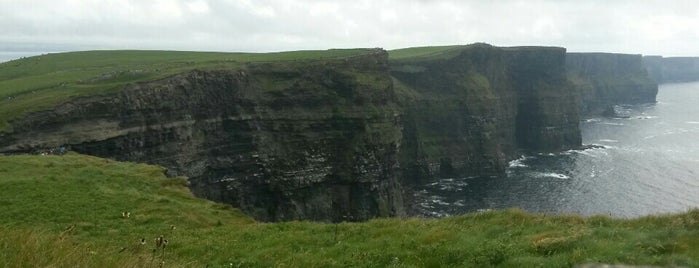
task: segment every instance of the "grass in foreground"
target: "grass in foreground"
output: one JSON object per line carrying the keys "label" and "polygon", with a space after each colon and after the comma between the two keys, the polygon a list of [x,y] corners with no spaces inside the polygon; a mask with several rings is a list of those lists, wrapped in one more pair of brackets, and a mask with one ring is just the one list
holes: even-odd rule
{"label": "grass in foreground", "polygon": [[194,69],[214,69],[237,68],[243,63],[256,62],[311,60],[348,57],[368,53],[370,49],[332,49],[321,51],[298,51],[271,53],[230,53],[208,52],[158,51],[93,51],[50,54],[20,59],[0,64],[0,131],[11,130],[8,121],[30,112],[51,108],[74,97],[96,95],[112,93],[130,83],[153,80]]}
{"label": "grass in foreground", "polygon": [[[380,219],[362,223],[327,224],[307,222],[257,223],[231,207],[195,198],[189,192],[183,179],[166,179],[160,167],[120,162],[74,154],[63,156],[0,156],[0,267],[158,267],[163,260],[165,267],[380,267],[392,266],[397,267],[566,267],[581,263],[612,263],[699,266],[699,209],[682,214],[626,220],[603,217],[553,216],[535,215],[516,210],[476,213],[436,220],[420,219]],[[153,252],[156,237],[161,235],[170,241],[166,247]],[[122,210],[131,212],[130,218],[122,218]],[[146,245],[139,244],[143,237]]]}

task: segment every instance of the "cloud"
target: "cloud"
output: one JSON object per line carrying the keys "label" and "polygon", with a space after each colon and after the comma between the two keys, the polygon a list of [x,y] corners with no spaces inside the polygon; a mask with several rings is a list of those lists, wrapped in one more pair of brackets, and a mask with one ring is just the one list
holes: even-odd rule
{"label": "cloud", "polygon": [[597,51],[673,55],[699,55],[699,5],[691,1],[631,1],[513,0],[491,1],[425,0],[363,0],[351,1],[327,0],[100,0],[0,0],[0,50],[16,50],[51,47],[60,50],[103,49],[157,49],[243,51],[269,51],[347,47],[375,47],[396,48],[414,46],[460,44],[484,42],[505,46],[528,45],[564,46],[573,51]]}

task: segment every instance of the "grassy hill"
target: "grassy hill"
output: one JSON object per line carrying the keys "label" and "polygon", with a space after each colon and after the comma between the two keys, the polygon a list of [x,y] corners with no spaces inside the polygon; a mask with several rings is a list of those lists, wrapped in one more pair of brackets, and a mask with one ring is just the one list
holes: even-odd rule
{"label": "grassy hill", "polygon": [[[699,210],[677,215],[658,216],[627,220],[603,217],[551,216],[530,214],[517,210],[483,212],[441,219],[378,219],[363,223],[342,223],[338,224],[303,222],[267,223],[255,222],[234,208],[192,197],[183,178],[166,179],[160,167],[131,163],[126,163],[76,154],[61,156],[0,155],[0,267],[159,267],[164,260],[164,267],[320,267],[516,267],[565,267],[581,263],[614,263],[699,266]],[[155,246],[155,238],[162,235],[169,242],[165,248]],[[123,211],[131,212],[128,218],[121,217]]]}
{"label": "grassy hill", "polygon": [[[242,53],[122,50],[118,51],[90,51],[47,54],[0,63],[0,131],[11,131],[8,121],[28,113],[45,109],[49,109],[74,97],[87,96],[113,93],[127,84],[159,79],[181,72],[196,69],[214,69],[237,68],[246,63],[278,61],[294,61],[349,57],[369,53],[372,49],[332,49],[326,50],[295,51],[271,53]],[[390,59],[415,59],[437,57],[449,57],[465,46],[443,46],[441,47],[422,47],[401,49],[390,51]]]}
{"label": "grassy hill", "polygon": [[123,51],[92,51],[48,54],[20,59],[0,64],[0,131],[9,129],[8,121],[30,112],[51,108],[74,97],[112,93],[130,83],[157,79],[193,69],[211,69],[236,68],[245,63],[256,62],[314,60],[329,58],[341,58],[369,53],[371,49],[332,49],[320,51],[298,51],[271,53],[237,53],[127,50]]}
{"label": "grassy hill", "polygon": [[[113,93],[128,84],[154,80],[195,69],[224,69],[237,68],[246,63],[284,61],[299,61],[349,57],[370,53],[373,49],[339,49],[296,51],[269,53],[240,53],[134,50],[113,50],[54,53],[31,57],[0,63],[0,131],[12,131],[9,121],[31,112],[49,109],[72,98]],[[449,58],[457,55],[462,49],[472,46],[487,45],[480,43],[468,45],[413,47],[389,51],[389,59],[393,61],[414,61]]]}

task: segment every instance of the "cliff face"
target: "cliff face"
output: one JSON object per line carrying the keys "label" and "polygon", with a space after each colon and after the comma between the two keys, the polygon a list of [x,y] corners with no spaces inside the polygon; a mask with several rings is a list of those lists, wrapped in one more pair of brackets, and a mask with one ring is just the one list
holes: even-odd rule
{"label": "cliff face", "polygon": [[581,140],[578,124],[577,98],[564,76],[565,50],[561,48],[498,48],[486,45],[477,45],[450,52],[448,57],[419,57],[392,61],[392,74],[396,79],[397,90],[402,98],[405,113],[403,117],[404,139],[401,148],[401,163],[406,173],[422,177],[437,175],[446,176],[482,176],[502,174],[508,161],[520,150],[541,151],[551,151],[580,146]]}
{"label": "cliff face", "polygon": [[657,83],[650,78],[643,64],[641,55],[616,54],[608,53],[568,53],[566,64],[569,79],[581,96],[581,114],[588,115],[600,114],[611,106],[619,104],[631,104],[655,102],[658,88]]}
{"label": "cliff face", "polygon": [[370,55],[344,59],[309,62],[282,62],[250,65],[238,70],[216,71],[193,71],[165,79],[126,87],[116,96],[78,99],[49,111],[34,114],[13,124],[15,132],[5,136],[5,151],[58,146],[67,143],[77,152],[124,160],[153,163],[165,166],[172,175],[182,174],[190,177],[192,190],[196,195],[235,205],[259,220],[270,221],[304,219],[332,221],[347,220],[364,220],[372,217],[403,215],[402,192],[397,176],[398,162],[396,155],[401,139],[400,124],[385,51],[378,51]]}
{"label": "cliff face", "polygon": [[651,78],[658,83],[664,83],[663,72],[663,56],[643,56],[642,60],[650,78]]}
{"label": "cliff face", "polygon": [[650,56],[643,56],[643,62],[652,78],[659,83],[688,82],[699,81],[699,57],[672,57]]}
{"label": "cliff face", "polygon": [[12,122],[13,133],[0,133],[0,152],[18,152],[67,145],[77,152],[123,160],[152,163],[166,167],[169,174],[190,176],[192,190],[198,196],[235,205],[258,220],[273,221],[304,219],[326,221],[363,220],[379,216],[400,216],[406,214],[406,191],[413,180],[434,176],[481,176],[502,174],[508,161],[523,151],[552,151],[580,146],[581,139],[578,124],[578,97],[566,78],[564,48],[496,48],[485,44],[458,48],[440,57],[417,57],[389,62],[386,51],[377,50],[369,54],[350,58],[246,64],[237,69],[190,71],[159,80],[130,85],[113,95],[74,99],[48,111],[38,112]]}

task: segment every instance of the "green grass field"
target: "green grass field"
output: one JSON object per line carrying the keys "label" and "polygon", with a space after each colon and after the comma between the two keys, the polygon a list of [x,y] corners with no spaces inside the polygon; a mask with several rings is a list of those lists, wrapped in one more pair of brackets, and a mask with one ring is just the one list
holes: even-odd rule
{"label": "green grass field", "polygon": [[[12,131],[9,121],[35,111],[50,109],[75,97],[98,95],[114,93],[128,84],[154,80],[195,69],[235,69],[246,63],[317,60],[349,57],[369,53],[372,49],[331,49],[329,50],[280,52],[274,53],[241,53],[125,50],[117,51],[92,51],[61,53],[56,53],[24,58],[0,64],[0,131]],[[460,50],[469,46],[434,46],[408,48],[389,51],[389,59],[394,60],[425,60],[454,57]]]}
{"label": "green grass field", "polygon": [[[699,209],[677,215],[655,216],[629,220],[594,217],[535,215],[516,210],[475,213],[441,219],[378,219],[362,223],[342,223],[338,224],[303,222],[265,223],[255,222],[234,208],[193,197],[186,187],[185,178],[167,179],[159,167],[115,161],[70,153],[63,156],[0,156],[0,266],[5,267],[159,267],[164,260],[164,267],[310,267],[566,267],[582,263],[609,263],[699,266]],[[155,238],[161,235],[170,242],[165,248],[155,246]],[[130,212],[130,218],[122,218],[122,211]]]}
{"label": "green grass field", "polygon": [[0,131],[11,131],[8,121],[34,111],[51,108],[74,97],[113,93],[127,84],[157,79],[193,69],[222,69],[239,68],[241,64],[255,62],[314,60],[355,56],[370,52],[370,49],[333,49],[320,51],[298,51],[271,53],[229,53],[207,52],[153,51],[91,51],[49,54],[0,63]]}

